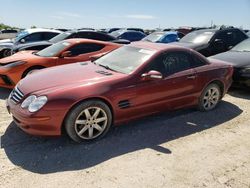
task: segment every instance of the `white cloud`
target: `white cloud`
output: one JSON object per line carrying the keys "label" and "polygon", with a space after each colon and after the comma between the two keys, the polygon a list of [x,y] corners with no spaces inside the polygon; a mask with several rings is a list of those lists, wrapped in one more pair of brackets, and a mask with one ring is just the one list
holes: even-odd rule
{"label": "white cloud", "polygon": [[138,19],[156,19],[156,17],[151,15],[137,14],[130,14],[132,15],[128,15],[124,16],[127,18]]}

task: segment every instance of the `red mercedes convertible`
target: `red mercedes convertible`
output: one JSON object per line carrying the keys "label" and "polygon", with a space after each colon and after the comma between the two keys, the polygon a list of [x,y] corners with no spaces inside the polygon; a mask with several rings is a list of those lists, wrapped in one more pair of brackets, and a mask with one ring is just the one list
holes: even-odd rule
{"label": "red mercedes convertible", "polygon": [[218,60],[209,61],[204,57],[193,50],[172,45],[138,42],[132,44],[122,47],[92,62],[82,62],[45,69],[32,74],[21,80],[12,92],[7,100],[7,108],[12,115],[15,122],[21,129],[30,134],[35,135],[50,136],[61,135],[64,128],[70,137],[76,142],[98,139],[107,133],[111,126],[123,123],[131,120],[163,111],[188,107],[197,107],[202,111],[208,111],[214,109],[230,87],[232,80],[233,67]]}

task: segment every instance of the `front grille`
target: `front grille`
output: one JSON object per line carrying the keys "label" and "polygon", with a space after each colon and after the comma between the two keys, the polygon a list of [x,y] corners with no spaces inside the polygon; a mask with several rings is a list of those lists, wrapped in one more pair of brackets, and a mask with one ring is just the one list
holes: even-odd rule
{"label": "front grille", "polygon": [[10,99],[16,104],[17,104],[23,99],[24,95],[17,87],[15,88],[14,88],[10,95]]}

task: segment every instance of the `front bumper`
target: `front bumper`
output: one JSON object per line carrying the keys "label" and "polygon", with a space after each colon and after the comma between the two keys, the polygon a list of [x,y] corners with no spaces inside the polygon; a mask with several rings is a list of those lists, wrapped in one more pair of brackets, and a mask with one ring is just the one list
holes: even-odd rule
{"label": "front bumper", "polygon": [[6,106],[9,113],[12,114],[14,123],[25,132],[32,135],[41,136],[57,136],[61,135],[61,126],[62,126],[65,113],[65,111],[48,111],[42,110],[42,109],[35,113],[31,113],[27,110],[20,107],[20,104],[15,104],[10,100],[12,99],[7,99],[6,102]]}
{"label": "front bumper", "polygon": [[243,86],[250,87],[250,74],[248,73],[243,73],[242,74],[241,69],[234,68],[236,69],[234,69],[233,82],[233,86]]}

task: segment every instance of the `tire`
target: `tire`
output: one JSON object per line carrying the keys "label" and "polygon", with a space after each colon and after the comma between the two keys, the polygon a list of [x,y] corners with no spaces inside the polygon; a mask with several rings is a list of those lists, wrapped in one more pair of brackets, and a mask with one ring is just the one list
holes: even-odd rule
{"label": "tire", "polygon": [[99,139],[105,135],[109,130],[111,126],[112,122],[112,114],[110,108],[104,102],[97,100],[88,100],[90,101],[85,101],[81,103],[71,110],[67,116],[64,124],[66,132],[70,138],[76,142],[84,142],[91,141]]}
{"label": "tire", "polygon": [[204,90],[201,95],[199,100],[198,109],[201,111],[208,111],[213,110],[217,106],[221,99],[222,93],[221,89],[220,88],[217,84],[211,83],[213,84],[208,85]]}
{"label": "tire", "polygon": [[4,51],[3,49],[2,56],[4,58],[10,56],[11,56],[11,50],[9,49],[5,49]]}

